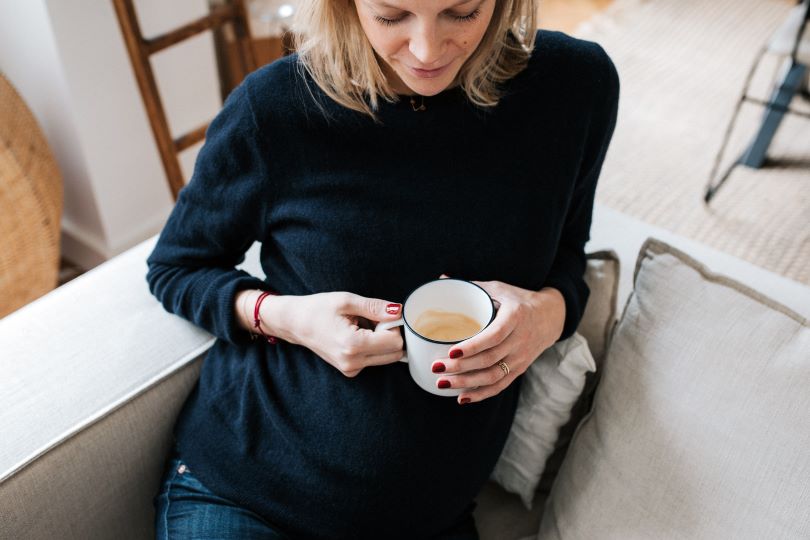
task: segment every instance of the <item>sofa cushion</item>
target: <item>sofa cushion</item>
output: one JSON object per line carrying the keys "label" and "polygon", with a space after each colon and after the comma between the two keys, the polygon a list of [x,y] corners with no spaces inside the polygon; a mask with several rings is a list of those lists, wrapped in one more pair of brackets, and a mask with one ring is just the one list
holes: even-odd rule
{"label": "sofa cushion", "polygon": [[585,280],[589,287],[590,294],[582,320],[577,330],[587,341],[596,365],[596,371],[586,373],[585,385],[579,398],[573,406],[567,423],[560,428],[553,454],[546,461],[538,489],[546,498],[568,449],[572,437],[577,426],[590,409],[593,397],[601,371],[601,367],[610,335],[616,322],[617,310],[617,302],[620,280],[620,263],[618,255],[611,249],[588,254],[587,266]]}
{"label": "sofa cushion", "polygon": [[535,536],[541,520],[546,495],[538,492],[532,509],[528,512],[519,496],[505,491],[499,484],[489,481],[476,498],[476,507],[473,513],[480,540],[519,540],[531,536]]}
{"label": "sofa cushion", "polygon": [[594,359],[598,367],[604,357],[610,333],[617,317],[617,298],[619,282],[620,265],[618,257],[615,252],[606,250],[588,254],[586,270],[584,278],[590,290],[588,301],[577,331],[581,335],[586,339]]}
{"label": "sofa cushion", "polygon": [[712,273],[688,256],[658,241],[648,241],[641,250],[636,267],[634,290],[611,341],[592,410],[578,428],[546,506],[539,537],[545,539],[576,538],[810,538],[810,451],[810,430],[807,423],[810,398],[810,325],[803,317],[736,282]]}
{"label": "sofa cushion", "polygon": [[533,499],[547,460],[554,450],[560,428],[568,421],[573,406],[580,396],[584,387],[586,373],[595,371],[596,367],[585,339],[577,333],[568,339],[559,342],[542,353],[524,374],[517,408],[511,429],[503,450],[492,474],[492,479],[508,491],[519,495],[527,509],[531,509]]}
{"label": "sofa cushion", "polygon": [[[501,456],[491,477],[507,491],[519,495],[527,508],[531,508],[533,498],[550,456],[554,453],[553,469],[544,475],[549,479],[556,472],[576,424],[585,414],[590,395],[596,383],[595,377],[584,378],[594,374],[596,367],[593,356],[602,357],[609,333],[615,320],[616,302],[619,274],[619,262],[614,252],[600,251],[588,255],[585,279],[591,292],[577,335],[556,345],[542,354],[525,374],[519,402],[512,428]],[[583,389],[588,386],[587,395],[583,395]]]}

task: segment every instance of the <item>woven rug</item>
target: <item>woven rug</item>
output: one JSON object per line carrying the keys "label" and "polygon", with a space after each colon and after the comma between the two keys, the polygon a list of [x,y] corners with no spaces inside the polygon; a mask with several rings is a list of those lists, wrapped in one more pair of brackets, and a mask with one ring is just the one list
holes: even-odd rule
{"label": "woven rug", "polygon": [[[757,53],[794,3],[787,0],[617,0],[614,5],[579,28],[576,35],[598,42],[610,53],[620,74],[622,86],[618,124],[596,194],[599,203],[696,240],[797,281],[810,284],[810,119],[792,116],[785,118],[769,151],[770,165],[758,170],[738,167],[708,207],[702,202],[705,186],[725,129]],[[733,161],[753,135],[763,112],[760,106],[744,106],[733,136],[727,161]],[[757,74],[753,87],[765,97],[778,64],[771,58]],[[797,97],[794,106],[808,108],[807,103]]]}

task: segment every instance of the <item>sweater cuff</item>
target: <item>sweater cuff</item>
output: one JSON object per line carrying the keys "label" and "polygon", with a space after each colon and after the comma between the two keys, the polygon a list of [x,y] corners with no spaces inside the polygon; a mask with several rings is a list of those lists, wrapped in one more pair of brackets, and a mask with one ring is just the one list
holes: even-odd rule
{"label": "sweater cuff", "polygon": [[566,276],[550,276],[544,284],[544,287],[551,287],[561,292],[565,302],[566,314],[562,333],[558,341],[566,339],[573,335],[577,329],[582,318],[589,295],[589,290],[583,279],[574,281]]}
{"label": "sweater cuff", "polygon": [[251,289],[270,290],[265,282],[240,270],[239,275],[220,290],[219,297],[219,311],[222,317],[218,337],[235,344],[245,344],[250,342],[252,338],[251,333],[240,325],[234,307],[237,294],[241,291]]}

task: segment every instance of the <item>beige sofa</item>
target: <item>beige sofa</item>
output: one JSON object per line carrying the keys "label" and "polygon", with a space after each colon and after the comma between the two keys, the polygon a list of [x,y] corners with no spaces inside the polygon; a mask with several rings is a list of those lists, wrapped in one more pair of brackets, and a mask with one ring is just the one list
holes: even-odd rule
{"label": "beige sofa", "polygon": [[[153,498],[169,446],[172,422],[196,379],[211,336],[163,310],[148,292],[144,277],[152,240],[136,247],[0,321],[0,539],[141,539],[153,537]],[[755,502],[757,497],[720,497],[710,483],[692,478],[692,483],[669,492],[678,475],[666,466],[675,460],[666,449],[685,455],[678,443],[704,427],[681,422],[665,446],[661,444],[659,418],[645,419],[643,411],[663,412],[647,403],[636,411],[633,401],[622,408],[635,411],[629,421],[610,408],[614,396],[602,386],[620,385],[648,367],[646,360],[628,373],[622,359],[653,343],[655,354],[677,348],[677,339],[658,329],[670,342],[663,348],[650,333],[638,344],[634,324],[656,324],[645,301],[666,288],[659,277],[684,274],[684,279],[708,280],[697,293],[711,299],[717,286],[722,294],[741,294],[774,312],[776,323],[793,324],[786,333],[792,380],[809,383],[802,389],[810,395],[810,343],[804,352],[810,310],[810,288],[606,209],[597,206],[589,252],[609,249],[618,254],[623,270],[617,283],[610,276],[617,267],[604,255],[593,263],[588,276],[595,294],[581,331],[592,344],[598,363],[602,365],[607,331],[613,327],[617,313],[624,313],[605,360],[605,380],[599,383],[592,412],[578,428],[567,456],[560,451],[550,460],[562,468],[555,484],[550,473],[544,476],[530,512],[516,498],[491,482],[479,496],[476,518],[483,540],[536,537],[545,508],[542,538],[719,538],[715,529]],[[777,492],[767,491],[775,515],[754,516],[761,529],[747,525],[749,532],[776,531],[788,539],[805,530],[810,538],[809,489],[789,491],[792,500],[782,501]],[[789,463],[765,463],[768,479],[806,474],[810,486],[810,458],[792,454],[791,444],[781,450]],[[663,239],[718,272],[758,290],[758,294],[730,283],[671,254],[665,244],[648,244],[637,266],[638,251],[649,236]],[[678,524],[679,506],[691,493],[702,501],[720,499],[715,510],[709,508],[698,521]],[[650,400],[663,384],[636,384],[620,390],[625,397],[644,387],[637,400]],[[739,480],[720,473],[718,483],[739,496]],[[795,425],[793,436],[810,444],[810,424]],[[793,415],[797,388],[786,388],[788,408],[780,412]],[[748,431],[743,450],[767,444]],[[661,476],[636,486],[629,480],[642,473]],[[651,377],[651,381],[678,381],[680,370],[662,378]],[[698,390],[683,393],[692,405],[701,397]],[[611,435],[611,448],[599,448],[601,435]],[[664,402],[676,410],[683,405],[677,396]],[[734,418],[718,420],[734,434]],[[632,295],[634,267],[638,286],[647,288]],[[722,338],[724,327],[719,319],[712,332]],[[617,463],[616,450],[620,456],[632,456],[632,463]],[[735,448],[717,447],[713,451],[733,455]],[[562,436],[566,441],[576,425],[572,421]],[[663,329],[678,329],[678,324],[666,320]],[[582,471],[601,482],[591,485]],[[679,312],[677,297],[668,311]],[[653,366],[656,374],[672,363]],[[744,530],[728,537],[747,537]],[[255,262],[246,268],[258,273]]]}

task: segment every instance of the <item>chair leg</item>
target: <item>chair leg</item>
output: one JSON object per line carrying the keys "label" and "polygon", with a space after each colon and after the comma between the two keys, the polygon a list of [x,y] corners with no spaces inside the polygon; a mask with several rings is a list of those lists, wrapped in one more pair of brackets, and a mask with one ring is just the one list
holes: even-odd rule
{"label": "chair leg", "polygon": [[806,70],[806,66],[794,62],[787,70],[786,74],[772,96],[765,111],[761,125],[755,137],[743,155],[741,163],[746,166],[753,168],[760,168],[765,161],[767,151],[793,97],[798,91],[803,81]]}
{"label": "chair leg", "polygon": [[723,175],[715,182],[710,182],[706,189],[704,196],[704,202],[708,205],[716,193],[729,177],[734,169],[741,164],[742,156],[736,160],[728,167]]}
{"label": "chair leg", "polygon": [[726,128],[721,145],[716,155],[709,177],[706,190],[704,197],[704,201],[708,204],[716,191],[728,177],[735,166],[739,163],[739,159],[730,167],[719,181],[715,183],[715,179],[728,146],[729,141],[743,104],[748,98],[748,93],[754,75],[762,59],[766,52],[766,48],[762,48],[753,62],[746,77],[741,94],[729,121]]}
{"label": "chair leg", "polygon": [[790,111],[789,106],[792,99],[797,93],[806,91],[801,90],[809,71],[807,66],[793,62],[787,69],[783,78],[777,86],[766,106],[762,121],[756,135],[743,153],[726,171],[717,181],[714,181],[739,113],[742,103],[748,99],[747,94],[748,87],[754,70],[750,72],[743,95],[738,103],[727,129],[710,175],[704,198],[705,204],[709,203],[719,189],[726,181],[735,167],[743,165],[753,168],[761,168],[765,161],[768,148],[785,114]]}

